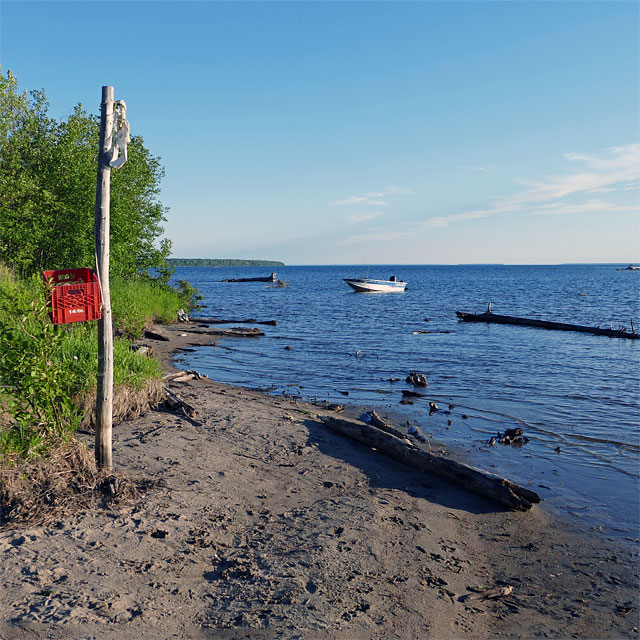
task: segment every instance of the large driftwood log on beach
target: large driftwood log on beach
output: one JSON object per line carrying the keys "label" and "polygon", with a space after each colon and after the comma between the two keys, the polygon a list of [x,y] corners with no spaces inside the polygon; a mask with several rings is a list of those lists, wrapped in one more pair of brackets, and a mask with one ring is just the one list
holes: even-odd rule
{"label": "large driftwood log on beach", "polygon": [[327,416],[320,419],[331,429],[371,447],[403,463],[426,472],[440,476],[462,488],[505,505],[511,509],[524,511],[530,509],[533,503],[540,503],[540,498],[538,494],[499,476],[425,451],[416,447],[395,430],[401,437],[389,432],[387,427],[383,430],[374,425],[351,419]]}
{"label": "large driftwood log on beach", "polygon": [[372,425],[377,428],[390,434],[406,442],[407,436],[403,432],[389,424],[388,422],[384,420],[374,411],[370,411],[368,415]]}

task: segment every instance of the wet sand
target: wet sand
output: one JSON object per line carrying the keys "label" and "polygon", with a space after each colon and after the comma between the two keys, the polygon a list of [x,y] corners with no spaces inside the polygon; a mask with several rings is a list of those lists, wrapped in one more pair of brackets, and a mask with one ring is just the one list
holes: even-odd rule
{"label": "wet sand", "polygon": [[[77,514],[50,527],[0,531],[2,583],[0,635],[1,639],[51,638],[150,639],[174,638],[531,638],[535,637],[630,638],[638,637],[638,558],[634,550],[593,533],[583,535],[545,513],[543,504],[525,513],[504,511],[500,506],[389,459],[380,453],[327,430],[318,417],[333,412],[316,406],[223,385],[204,378],[169,386],[198,410],[195,418],[161,409],[114,427],[114,467],[131,477],[154,480],[154,486],[132,505]],[[175,349],[213,342],[214,337],[184,333],[184,325],[162,329],[172,337],[169,342],[148,340],[168,372]],[[463,601],[465,593],[507,585],[513,586],[512,594],[495,600]]]}

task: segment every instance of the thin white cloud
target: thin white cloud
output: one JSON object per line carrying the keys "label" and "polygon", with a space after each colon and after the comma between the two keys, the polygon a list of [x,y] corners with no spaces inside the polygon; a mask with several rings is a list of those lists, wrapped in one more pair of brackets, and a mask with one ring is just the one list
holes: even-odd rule
{"label": "thin white cloud", "polygon": [[434,217],[427,219],[420,226],[427,228],[442,228],[447,226],[452,223],[486,217],[486,210],[479,210],[456,214],[450,216]]}
{"label": "thin white cloud", "polygon": [[352,214],[347,217],[350,222],[355,224],[365,222],[379,217],[383,215],[383,212],[379,211],[380,212],[367,212]]}
{"label": "thin white cloud", "polygon": [[394,194],[410,194],[414,192],[410,189],[406,188],[402,188],[390,186],[386,188],[384,193],[387,195]]}
{"label": "thin white cloud", "polygon": [[586,202],[578,204],[564,203],[555,203],[543,205],[537,209],[530,211],[534,215],[556,215],[579,214],[592,213],[615,212],[630,212],[638,210],[638,205],[613,203],[599,200],[591,200]]}
{"label": "thin white cloud", "polygon": [[385,227],[373,227],[368,229],[363,233],[345,238],[342,238],[336,241],[336,246],[349,246],[366,243],[371,243],[383,241],[386,242],[392,242],[412,236],[414,233],[412,230],[400,231],[389,229]]}
{"label": "thin white cloud", "polygon": [[515,197],[518,202],[532,202],[587,194],[605,189],[616,190],[632,186],[640,180],[640,145],[632,144],[625,147],[614,147],[607,149],[608,155],[599,158],[582,154],[564,154],[568,161],[586,164],[590,171],[548,178],[546,182],[540,183],[524,182],[531,187]]}
{"label": "thin white cloud", "polygon": [[412,193],[411,189],[407,189],[395,187],[388,187],[382,191],[368,192],[361,195],[354,195],[342,200],[337,200],[329,202],[329,206],[338,206],[358,204],[376,206],[387,206],[389,202],[379,199],[394,194]]}
{"label": "thin white cloud", "polygon": [[610,203],[588,198],[596,193],[623,193],[637,188],[640,180],[640,145],[632,144],[621,147],[611,147],[600,157],[585,154],[571,153],[564,156],[568,161],[586,165],[587,170],[563,175],[551,176],[541,182],[522,180],[516,181],[525,188],[515,194],[496,198],[490,206],[485,208],[446,216],[428,218],[421,223],[424,228],[440,228],[456,222],[486,217],[503,213],[512,213],[524,211],[544,215],[592,212],[617,212],[638,210],[637,202]]}
{"label": "thin white cloud", "polygon": [[329,206],[336,206],[358,204],[362,204],[380,206],[385,206],[389,204],[384,201],[371,199],[367,196],[350,196],[344,200],[340,200],[329,202]]}
{"label": "thin white cloud", "polygon": [[572,153],[564,154],[568,160],[582,162],[591,168],[597,171],[610,171],[634,172],[634,167],[637,176],[639,157],[640,144],[631,144],[626,146],[612,147],[606,150],[610,153],[608,157],[597,157],[585,154]]}
{"label": "thin white cloud", "polygon": [[489,173],[495,169],[495,165],[486,164],[488,165],[465,165],[458,167],[460,169],[470,171],[480,172],[485,173]]}

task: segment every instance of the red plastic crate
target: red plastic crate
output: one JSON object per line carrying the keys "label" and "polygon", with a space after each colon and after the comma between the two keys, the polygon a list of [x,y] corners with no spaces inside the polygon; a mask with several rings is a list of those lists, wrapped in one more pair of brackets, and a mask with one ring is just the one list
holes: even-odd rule
{"label": "red plastic crate", "polygon": [[48,300],[51,308],[50,317],[54,324],[60,324],[101,319],[101,295],[99,283],[96,274],[89,268],[79,268],[47,271],[43,271],[43,277],[46,283],[53,286]]}

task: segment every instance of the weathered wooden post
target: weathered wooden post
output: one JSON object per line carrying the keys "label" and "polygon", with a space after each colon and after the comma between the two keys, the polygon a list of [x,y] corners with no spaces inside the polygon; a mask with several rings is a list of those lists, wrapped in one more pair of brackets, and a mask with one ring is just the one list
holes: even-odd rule
{"label": "weathered wooden post", "polygon": [[112,468],[112,418],[113,396],[113,339],[109,281],[110,223],[110,178],[111,168],[109,164],[111,152],[114,115],[113,86],[102,86],[101,119],[95,211],[95,234],[96,270],[100,284],[102,297],[102,317],[98,322],[98,365],[96,411],[95,456],[98,465],[108,469]]}
{"label": "weathered wooden post", "polygon": [[[123,101],[113,102],[114,90],[112,86],[102,86],[101,119],[95,211],[95,232],[96,270],[101,288],[102,300],[102,317],[98,322],[98,362],[95,445],[95,457],[99,466],[108,469],[112,469],[112,419],[113,397],[113,338],[109,280],[110,234],[110,176],[112,167],[119,168],[126,162],[127,156],[126,146],[129,141],[129,127],[126,117],[126,105]],[[114,134],[114,119],[116,123],[116,130]]]}

